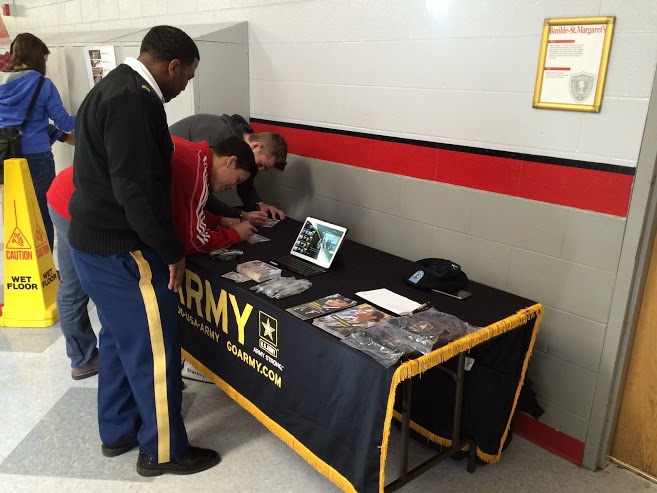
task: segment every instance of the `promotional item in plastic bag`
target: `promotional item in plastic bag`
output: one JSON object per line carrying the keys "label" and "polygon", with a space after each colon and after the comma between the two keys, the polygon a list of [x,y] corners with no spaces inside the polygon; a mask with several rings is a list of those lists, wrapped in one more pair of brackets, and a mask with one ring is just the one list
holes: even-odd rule
{"label": "promotional item in plastic bag", "polygon": [[389,320],[385,326],[381,325],[380,330],[403,340],[423,354],[429,353],[436,344],[444,345],[479,329],[465,322],[453,315],[439,311],[434,308],[411,315],[399,317]]}
{"label": "promotional item in plastic bag", "polygon": [[340,341],[363,352],[374,359],[385,367],[389,367],[395,364],[404,353],[397,351],[388,348],[380,344],[370,337],[366,331],[360,331],[351,334]]}
{"label": "promotional item in plastic bag", "polygon": [[415,356],[419,353],[426,354],[432,351],[436,344],[444,345],[480,329],[467,323],[452,315],[431,308],[418,313],[383,320],[366,329],[355,333],[345,338],[343,342],[365,352],[386,367],[392,365],[402,356]]}
{"label": "promotional item in plastic bag", "polygon": [[295,277],[275,278],[252,287],[249,289],[253,290],[257,293],[261,293],[271,298],[279,299],[296,294],[301,293],[313,285],[309,280],[303,279],[298,280]]}

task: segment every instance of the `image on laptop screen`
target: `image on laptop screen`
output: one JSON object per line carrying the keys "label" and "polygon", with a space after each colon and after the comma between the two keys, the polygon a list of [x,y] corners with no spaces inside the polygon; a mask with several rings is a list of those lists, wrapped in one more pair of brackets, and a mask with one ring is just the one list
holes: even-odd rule
{"label": "image on laptop screen", "polygon": [[325,268],[329,268],[346,234],[347,229],[312,217],[308,217],[305,222],[290,252],[293,255],[301,258]]}

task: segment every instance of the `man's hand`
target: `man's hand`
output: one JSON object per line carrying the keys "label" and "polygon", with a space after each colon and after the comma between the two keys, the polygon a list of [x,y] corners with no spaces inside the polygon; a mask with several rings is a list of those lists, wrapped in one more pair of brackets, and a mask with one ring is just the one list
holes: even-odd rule
{"label": "man's hand", "polygon": [[174,264],[169,264],[170,279],[169,280],[168,289],[177,292],[180,287],[185,270],[185,257],[182,257],[179,261]]}
{"label": "man's hand", "polygon": [[255,227],[248,221],[242,221],[232,227],[239,233],[242,242],[247,241],[253,234],[253,233],[257,231]]}
{"label": "man's hand", "polygon": [[264,224],[268,220],[268,216],[266,212],[258,211],[254,211],[250,212],[243,212],[242,215],[243,219],[248,222],[255,226],[260,226]]}
{"label": "man's hand", "polygon": [[264,212],[271,216],[274,219],[284,219],[285,215],[283,211],[271,205],[267,204],[263,202],[259,202],[258,204],[261,212]]}

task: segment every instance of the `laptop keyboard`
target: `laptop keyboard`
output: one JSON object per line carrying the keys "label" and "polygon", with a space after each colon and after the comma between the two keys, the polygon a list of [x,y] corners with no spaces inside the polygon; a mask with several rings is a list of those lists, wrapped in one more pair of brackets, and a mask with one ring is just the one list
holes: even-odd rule
{"label": "laptop keyboard", "polygon": [[326,272],[327,269],[309,263],[291,255],[286,255],[275,260],[281,264],[290,271],[298,273],[302,275],[312,275],[321,273]]}

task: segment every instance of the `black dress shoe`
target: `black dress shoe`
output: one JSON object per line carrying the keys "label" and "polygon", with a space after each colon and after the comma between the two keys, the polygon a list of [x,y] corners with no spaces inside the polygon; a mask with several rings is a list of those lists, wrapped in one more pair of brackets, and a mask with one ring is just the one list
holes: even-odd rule
{"label": "black dress shoe", "polygon": [[108,444],[103,443],[101,447],[102,453],[105,457],[113,457],[121,455],[131,450],[139,445],[138,441],[136,437],[127,437],[117,442]]}
{"label": "black dress shoe", "polygon": [[140,451],[136,468],[138,473],[143,476],[158,476],[166,473],[186,475],[187,474],[192,474],[206,470],[218,464],[221,460],[220,454],[213,450],[190,446],[186,454],[176,461],[158,464],[157,459],[153,457],[144,451]]}

